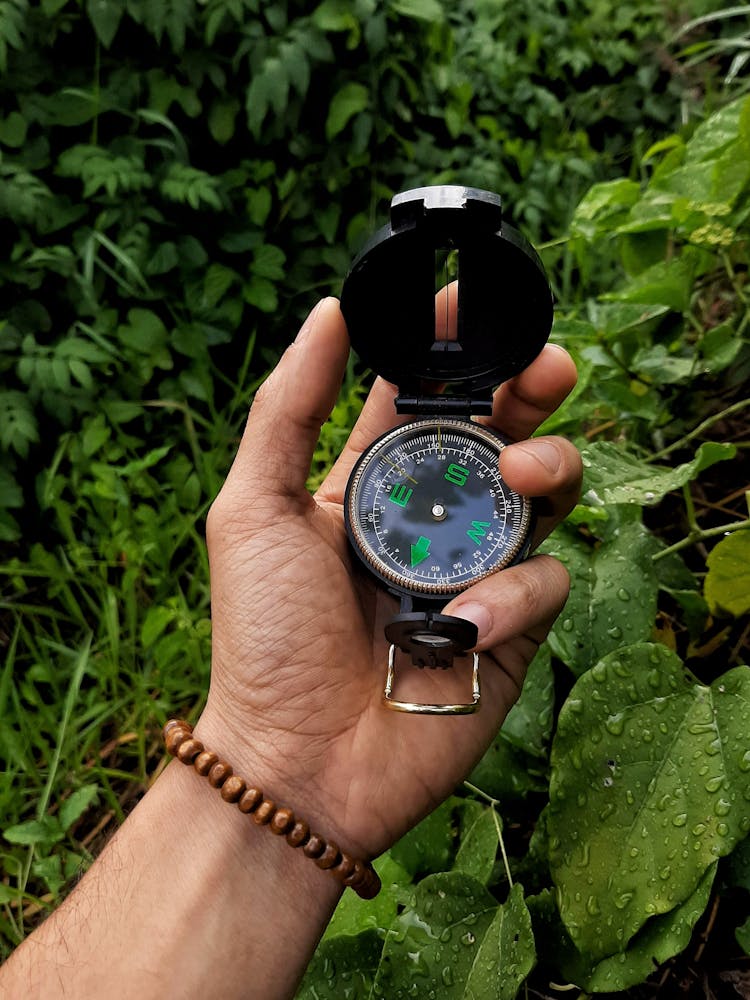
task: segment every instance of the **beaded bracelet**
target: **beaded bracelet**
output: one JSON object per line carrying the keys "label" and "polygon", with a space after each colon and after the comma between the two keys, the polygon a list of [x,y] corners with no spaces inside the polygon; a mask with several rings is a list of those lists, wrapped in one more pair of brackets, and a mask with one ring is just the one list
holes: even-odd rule
{"label": "beaded bracelet", "polygon": [[288,844],[294,848],[298,848],[320,868],[329,872],[345,886],[351,887],[362,899],[374,899],[381,887],[380,879],[369,862],[355,859],[340,849],[338,845],[311,831],[308,824],[287,807],[279,807],[273,800],[266,798],[260,788],[249,786],[241,777],[234,775],[232,767],[212,751],[205,749],[203,743],[193,737],[192,726],[184,720],[170,719],[163,728],[163,737],[168,752],[187,765],[192,765],[199,775],[207,777],[210,785],[218,790],[225,802],[236,804],[241,813],[250,814],[257,826],[266,826],[276,835],[285,837]]}

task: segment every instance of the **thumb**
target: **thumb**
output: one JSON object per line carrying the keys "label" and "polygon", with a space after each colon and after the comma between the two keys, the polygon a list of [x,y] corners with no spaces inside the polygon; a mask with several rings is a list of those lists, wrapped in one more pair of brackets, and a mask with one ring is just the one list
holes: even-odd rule
{"label": "thumb", "polygon": [[349,344],[346,328],[337,298],[322,299],[313,309],[295,340],[285,352],[277,366],[256,393],[238,452],[225,485],[225,490],[251,496],[297,497],[303,495],[313,453],[322,425],[330,414],[339,391],[348,356]]}

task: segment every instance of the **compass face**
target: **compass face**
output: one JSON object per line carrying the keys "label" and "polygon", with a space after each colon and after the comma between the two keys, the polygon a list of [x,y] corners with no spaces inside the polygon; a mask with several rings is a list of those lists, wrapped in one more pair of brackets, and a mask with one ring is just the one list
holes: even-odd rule
{"label": "compass face", "polygon": [[429,418],[398,427],[377,440],[360,459],[351,476],[345,501],[345,518],[350,540],[368,568],[391,587],[401,592],[445,596],[457,594],[481,578],[507,566],[524,556],[530,528],[530,501],[506,487],[498,469],[498,459],[505,441],[489,429],[466,420]]}

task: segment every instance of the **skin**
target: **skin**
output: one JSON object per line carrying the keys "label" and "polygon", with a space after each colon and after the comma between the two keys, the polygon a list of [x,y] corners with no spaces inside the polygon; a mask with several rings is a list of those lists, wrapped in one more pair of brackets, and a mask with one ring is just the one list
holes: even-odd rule
{"label": "skin", "polygon": [[[478,651],[482,652],[482,708],[476,715],[450,718],[405,715],[384,709],[381,702],[387,656],[382,630],[397,604],[355,565],[347,546],[341,506],[348,475],[360,452],[396,422],[393,387],[378,380],[339,459],[314,499],[304,487],[319,430],[333,407],[347,360],[348,338],[337,300],[325,299],[316,307],[255,399],[233,467],[208,516],[207,537],[212,579],[213,652],[210,690],[195,735],[233,764],[234,769],[356,857],[377,857],[454,790],[481,756],[519,694],[526,668],[567,598],[568,576],[558,561],[542,555],[481,581],[446,605],[445,612],[470,619],[479,626]],[[337,883],[308,860],[238,814],[188,768],[171,763],[66,902],[15,953],[0,972],[0,993],[7,996],[148,997],[159,995],[280,998],[292,996],[341,892]],[[518,442],[504,450],[500,471],[515,491],[545,498],[534,541],[538,543],[572,509],[580,489],[581,463],[575,448],[557,436],[524,441],[559,404],[576,382],[574,365],[564,350],[549,345],[526,371],[497,390],[490,424]],[[396,697],[431,702],[467,701],[470,669],[460,663],[451,671],[400,670]]]}

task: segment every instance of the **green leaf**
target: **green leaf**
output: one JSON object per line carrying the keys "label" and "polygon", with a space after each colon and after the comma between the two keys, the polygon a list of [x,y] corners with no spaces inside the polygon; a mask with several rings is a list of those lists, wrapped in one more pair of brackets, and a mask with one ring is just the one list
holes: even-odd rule
{"label": "green leaf", "polygon": [[704,593],[712,613],[728,612],[738,618],[750,612],[750,529],[746,528],[732,532],[715,545],[707,559],[707,572],[704,584]]}
{"label": "green leaf", "polygon": [[323,940],[308,967],[303,980],[294,1000],[340,1000],[344,996],[363,998],[369,995],[382,950],[382,939],[375,930],[367,930],[355,935],[341,935]]}
{"label": "green leaf", "polygon": [[105,48],[109,48],[116,34],[126,6],[125,0],[87,0],[87,12],[99,40]]}
{"label": "green leaf", "polygon": [[324,939],[334,938],[344,935],[355,935],[367,930],[377,930],[382,937],[397,914],[397,906],[404,888],[409,885],[411,878],[405,869],[393,860],[389,852],[374,862],[374,867],[381,879],[382,888],[378,896],[371,900],[363,900],[353,892],[343,894],[325,931]]}
{"label": "green leaf", "polygon": [[207,124],[210,132],[216,142],[223,145],[230,141],[234,135],[236,118],[240,108],[239,102],[233,98],[214,101],[209,112]]}
{"label": "green leaf", "polygon": [[0,123],[0,143],[13,148],[17,148],[23,146],[26,138],[27,130],[27,121],[19,112],[13,111],[5,118]]}
{"label": "green leaf", "polygon": [[389,5],[392,10],[401,15],[428,22],[440,22],[444,20],[445,13],[442,4],[437,0],[390,0]]}
{"label": "green leaf", "polygon": [[448,799],[397,842],[391,849],[391,857],[411,874],[435,872],[443,871],[448,867],[452,851],[453,839],[453,824],[452,815],[457,799]]}
{"label": "green leaf", "polygon": [[66,832],[76,823],[97,797],[99,790],[98,785],[86,785],[76,790],[60,804],[59,819],[62,827]]}
{"label": "green leaf", "polygon": [[482,807],[478,802],[468,801],[477,808],[470,811],[471,817],[465,831],[462,835],[460,844],[452,870],[464,872],[486,885],[489,881],[494,867],[498,844],[498,834],[500,827],[500,818],[492,807]]}
{"label": "green leaf", "polygon": [[561,525],[545,543],[542,550],[559,558],[567,568],[571,578],[571,591],[564,610],[553,626],[549,641],[553,653],[561,658],[576,675],[582,674],[605,654],[623,645],[650,638],[656,613],[658,586],[652,555],[657,550],[653,538],[640,521],[619,518],[601,544],[594,546],[577,532]]}
{"label": "green leaf", "polygon": [[590,239],[603,233],[610,235],[615,225],[623,221],[630,208],[640,197],[640,185],[633,181],[622,179],[594,184],[576,207],[571,224],[571,233]]}
{"label": "green leaf", "polygon": [[[454,995],[471,1000],[478,998],[485,1000],[513,1000],[518,994],[521,986],[535,964],[536,952],[529,911],[525,903],[522,885],[516,884],[511,889],[505,904],[498,908],[477,953],[463,991]],[[441,991],[438,995],[442,998],[445,994]]]}
{"label": "green leaf", "polygon": [[706,688],[689,675],[676,655],[660,645],[642,642],[607,655],[576,683],[560,714],[551,757],[550,804],[548,815],[550,870],[558,891],[561,917],[577,948],[595,962],[624,950],[634,935],[653,917],[672,911],[688,899],[717,858],[729,853],[750,829],[750,753],[745,739],[750,723],[750,667],[734,668]]}
{"label": "green leaf", "polygon": [[605,959],[593,968],[578,984],[584,989],[596,993],[625,990],[644,981],[653,973],[655,964],[663,963],[685,949],[689,944],[694,928],[706,909],[715,877],[717,866],[715,862],[708,867],[695,890],[684,902],[667,913],[649,920],[644,927],[632,940],[624,955],[618,954]]}
{"label": "green leaf", "polygon": [[734,445],[715,442],[703,442],[692,461],[672,468],[661,467],[642,461],[626,449],[611,442],[593,442],[582,450],[581,455],[584,467],[583,502],[593,506],[608,504],[624,504],[655,505],[668,493],[694,480],[700,472],[718,462],[733,459],[737,451]]}
{"label": "green leaf", "polygon": [[369,106],[370,96],[368,88],[356,82],[348,82],[334,96],[331,102],[325,126],[326,137],[329,141],[339,134],[344,129],[351,118]]}
{"label": "green leaf", "polygon": [[376,997],[408,996],[415,982],[422,996],[428,996],[431,990],[442,1000],[468,999],[467,981],[497,910],[496,901],[479,881],[459,872],[430,875],[418,885],[409,904],[394,922],[387,934],[372,993]]}
{"label": "green leaf", "polygon": [[29,846],[40,845],[49,846],[63,839],[64,831],[57,817],[45,816],[41,819],[30,820],[7,828],[2,832],[5,839],[11,843]]}

